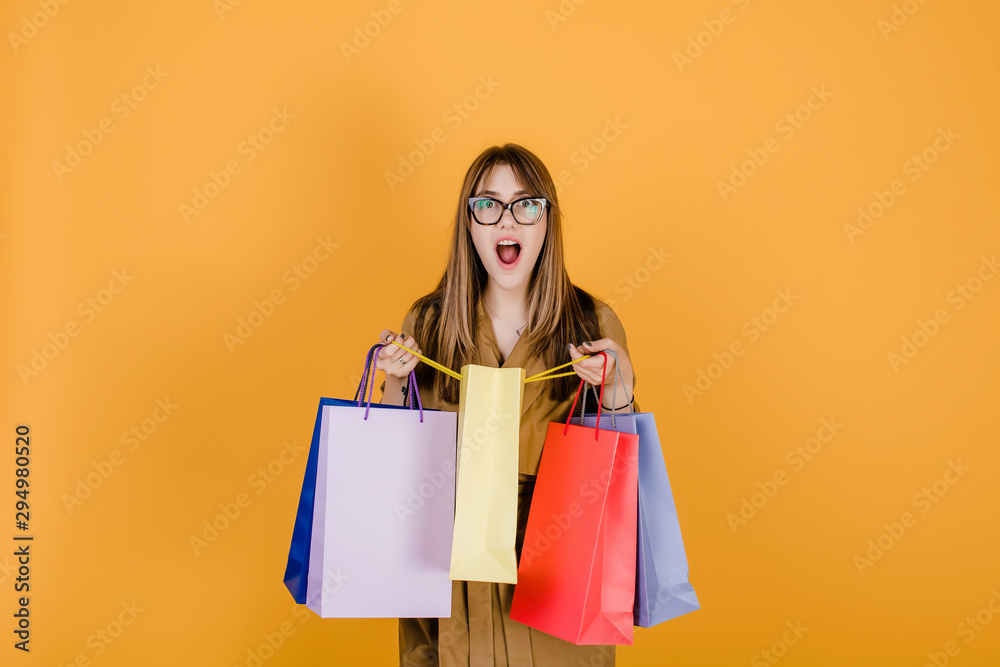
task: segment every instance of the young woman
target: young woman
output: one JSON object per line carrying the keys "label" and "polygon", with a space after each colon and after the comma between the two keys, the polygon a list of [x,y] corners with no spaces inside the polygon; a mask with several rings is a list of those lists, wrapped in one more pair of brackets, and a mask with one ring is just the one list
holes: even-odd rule
{"label": "young woman", "polygon": [[[520,425],[518,518],[516,552],[520,555],[534,482],[549,421],[565,422],[580,379],[599,386],[602,375],[602,350],[616,350],[627,395],[619,383],[616,409],[639,408],[632,396],[635,380],[622,324],[609,306],[571,283],[564,264],[562,219],[553,182],[544,164],[525,148],[511,143],[486,149],[470,166],[460,192],[448,264],[436,290],[416,300],[405,317],[399,334],[384,329],[380,342],[396,341],[456,371],[468,363],[503,368],[523,366],[529,376],[585,355],[596,355],[570,366],[576,375],[525,384]],[[439,619],[399,619],[400,667],[580,666],[611,667],[615,664],[615,646],[577,646],[509,619],[514,584],[454,581],[452,617]],[[458,411],[459,382],[395,345],[386,345],[377,356],[376,367],[385,372],[382,403],[403,405],[408,374],[414,368],[424,408]],[[615,357],[607,356],[603,409],[611,409]]]}

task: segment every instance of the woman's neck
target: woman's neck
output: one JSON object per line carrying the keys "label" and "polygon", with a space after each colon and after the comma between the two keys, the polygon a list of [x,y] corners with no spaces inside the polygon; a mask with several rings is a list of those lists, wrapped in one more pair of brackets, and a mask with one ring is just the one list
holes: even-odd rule
{"label": "woman's neck", "polygon": [[527,285],[518,291],[504,290],[490,282],[487,284],[485,297],[488,304],[488,311],[492,311],[492,315],[498,317],[510,326],[519,328],[527,322]]}

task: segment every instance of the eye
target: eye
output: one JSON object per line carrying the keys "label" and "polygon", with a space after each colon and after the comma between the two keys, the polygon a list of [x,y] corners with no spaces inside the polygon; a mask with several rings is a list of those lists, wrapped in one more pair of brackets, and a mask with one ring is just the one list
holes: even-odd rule
{"label": "eye", "polygon": [[476,202],[476,206],[477,210],[482,210],[492,208],[497,204],[492,200],[487,199],[485,200],[480,200]]}
{"label": "eye", "polygon": [[541,206],[541,201],[534,199],[527,199],[525,200],[521,200],[516,203],[516,207],[531,210],[535,210]]}

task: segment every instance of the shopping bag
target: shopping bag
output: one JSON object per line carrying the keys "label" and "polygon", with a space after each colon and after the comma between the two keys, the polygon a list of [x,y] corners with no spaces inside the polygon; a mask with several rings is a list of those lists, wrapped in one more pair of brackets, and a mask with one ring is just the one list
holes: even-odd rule
{"label": "shopping bag", "polygon": [[[600,419],[600,428],[638,434],[638,511],[636,580],[634,618],[634,625],[647,628],[701,608],[689,578],[689,570],[677,513],[653,414],[631,412],[624,414],[592,414],[584,416],[584,426],[595,426]],[[621,381],[620,373],[616,373],[616,380]]]}
{"label": "shopping bag", "polygon": [[371,387],[366,404],[359,399],[374,372],[374,355],[380,344],[370,350],[356,400],[321,398],[306,468],[284,580],[295,599],[322,617],[448,617],[451,612],[452,584],[448,574],[454,511],[454,478],[457,414],[448,411],[413,409],[413,395],[420,401],[414,373],[409,376],[411,407],[371,404]]}
{"label": "shopping bag", "polygon": [[[635,583],[637,514],[637,457],[638,439],[637,435],[569,423],[549,423],[539,466],[518,567],[518,582],[514,591],[510,618],[575,644],[632,644]],[[571,417],[580,393],[579,388],[570,411]]]}
{"label": "shopping bag", "polygon": [[514,583],[517,579],[516,541],[519,434],[525,372],[523,368],[497,368],[470,364],[462,367],[458,416],[458,466],[455,513],[450,572],[451,579],[459,580]]}

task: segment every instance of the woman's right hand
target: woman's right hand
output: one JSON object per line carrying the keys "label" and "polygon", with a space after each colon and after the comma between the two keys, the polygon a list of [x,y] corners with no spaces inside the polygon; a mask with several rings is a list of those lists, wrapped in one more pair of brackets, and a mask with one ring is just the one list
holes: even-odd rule
{"label": "woman's right hand", "polygon": [[393,340],[418,353],[423,353],[417,346],[414,338],[403,333],[398,335],[387,329],[380,334],[380,343],[387,344],[378,351],[375,362],[375,368],[384,372],[388,376],[392,376],[404,381],[420,360],[418,357],[392,343]]}

